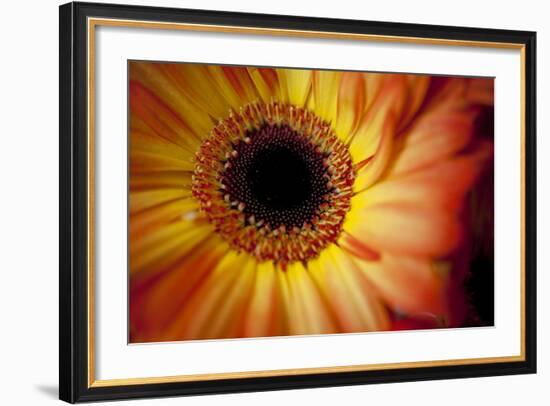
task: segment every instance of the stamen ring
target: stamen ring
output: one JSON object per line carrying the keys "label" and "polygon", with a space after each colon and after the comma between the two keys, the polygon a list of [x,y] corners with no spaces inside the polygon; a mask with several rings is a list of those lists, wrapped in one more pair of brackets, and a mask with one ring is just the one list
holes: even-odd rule
{"label": "stamen ring", "polygon": [[215,126],[196,154],[192,190],[194,197],[199,201],[201,210],[215,229],[234,249],[246,251],[261,261],[272,261],[285,268],[288,263],[298,261],[305,262],[318,256],[323,249],[338,239],[344,219],[350,207],[355,174],[350,153],[329,124],[307,109],[273,101],[269,103],[255,102],[244,106],[239,113],[232,112]]}

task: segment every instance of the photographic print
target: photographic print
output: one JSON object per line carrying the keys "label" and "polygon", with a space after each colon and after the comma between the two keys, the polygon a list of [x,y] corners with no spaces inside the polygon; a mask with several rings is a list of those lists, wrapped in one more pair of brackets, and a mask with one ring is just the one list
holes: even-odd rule
{"label": "photographic print", "polygon": [[76,3],[60,6],[59,83],[60,127],[59,380],[59,398],[71,403],[149,397],[229,393],[536,373],[536,32],[526,31],[120,5]]}
{"label": "photographic print", "polygon": [[231,338],[373,332],[380,331],[493,326],[494,321],[493,248],[493,78],[435,76],[415,74],[339,71],[141,61],[129,61],[129,343]]}

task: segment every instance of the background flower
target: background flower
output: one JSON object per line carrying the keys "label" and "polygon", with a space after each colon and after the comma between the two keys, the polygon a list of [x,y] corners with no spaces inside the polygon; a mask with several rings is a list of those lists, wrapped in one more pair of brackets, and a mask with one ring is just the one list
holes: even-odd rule
{"label": "background flower", "polygon": [[[190,64],[130,62],[130,342],[352,332],[489,324],[493,321],[480,316],[473,299],[488,293],[471,275],[472,266],[483,252],[482,272],[492,276],[492,191],[487,192],[492,174],[492,129],[485,122],[492,122],[493,79],[437,77],[414,75],[236,67]],[[304,150],[307,168],[314,168],[317,157],[309,158],[309,145],[333,158],[325,174],[330,185],[324,207],[312,231],[299,226],[293,235],[290,227],[274,230],[259,224],[242,202],[232,202],[232,194],[222,190],[230,166],[254,149],[243,144],[257,142],[246,138],[266,122],[274,122],[268,127],[286,126],[304,139],[296,148]],[[211,207],[226,208],[229,215],[220,219],[212,214]],[[267,248],[260,252],[242,239],[243,234]],[[339,181],[352,173],[348,198]],[[320,232],[336,216],[332,235]],[[316,126],[327,131],[315,136]],[[248,119],[248,111],[260,117]],[[340,163],[349,157],[351,165]],[[282,137],[273,131],[271,138]]]}

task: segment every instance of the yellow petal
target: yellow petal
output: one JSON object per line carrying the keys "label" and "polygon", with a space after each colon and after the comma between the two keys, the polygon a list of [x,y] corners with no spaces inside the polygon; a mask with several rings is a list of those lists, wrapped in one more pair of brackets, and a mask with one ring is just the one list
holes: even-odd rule
{"label": "yellow petal", "polygon": [[203,139],[209,136],[214,123],[226,118],[232,105],[221,93],[209,70],[207,65],[195,64],[162,64],[162,71],[170,78],[170,82],[180,95],[185,96],[188,103],[184,111],[186,116],[193,124],[200,135]]}
{"label": "yellow petal", "polygon": [[[225,291],[222,303],[214,307],[214,311],[203,319],[204,326],[201,330],[201,336],[208,338],[228,338],[245,337],[245,324],[247,320],[245,314],[248,304],[253,293],[257,264],[254,258],[250,257],[246,262],[237,269],[226,269],[226,272],[233,272],[237,271],[239,275],[237,279],[229,285]],[[211,290],[212,286],[204,288]],[[217,285],[217,280],[212,283]],[[194,322],[200,322],[197,318]]]}
{"label": "yellow petal", "polygon": [[249,71],[246,67],[232,66],[220,66],[226,81],[225,83],[229,83],[239,98],[240,105],[248,102],[257,99],[259,95],[252,79],[250,76]]}
{"label": "yellow petal", "polygon": [[183,188],[175,188],[173,189],[164,189],[140,191],[134,191],[130,194],[129,201],[129,209],[131,215],[154,206],[173,201],[191,199],[191,192]]}
{"label": "yellow petal", "polygon": [[276,70],[271,68],[254,68],[248,68],[249,74],[261,99],[268,104],[272,99],[281,100],[280,91],[280,87]]}
{"label": "yellow petal", "polygon": [[329,123],[336,123],[338,94],[340,85],[341,75],[343,73],[336,71],[314,71],[313,78],[313,97],[315,105],[315,113]]}
{"label": "yellow petal", "polygon": [[180,118],[176,111],[172,110],[168,107],[152,93],[137,82],[130,82],[130,118],[131,130],[130,139],[132,139],[136,121],[140,121],[143,133],[153,138],[157,138],[161,141],[168,143],[177,150],[181,149],[189,155],[193,154],[200,143],[200,138],[195,134],[191,130],[187,123]]}
{"label": "yellow petal", "polygon": [[[222,97],[228,103],[229,107],[238,112],[240,107],[255,100],[259,96],[255,92],[255,88],[246,68],[230,67],[226,67],[215,65],[207,65],[209,76],[216,85],[216,93],[210,94],[209,98]],[[230,109],[221,116],[223,117],[227,116]]]}
{"label": "yellow petal", "polygon": [[193,171],[194,167],[194,149],[185,149],[180,147],[169,141],[155,135],[150,132],[144,132],[132,128],[130,131],[130,143],[129,147],[130,161],[130,169],[132,173],[140,172],[177,171]]}
{"label": "yellow petal", "polygon": [[179,199],[172,201],[168,201],[157,205],[151,209],[135,213],[130,216],[129,226],[130,240],[138,238],[145,233],[150,232],[152,228],[159,227],[176,220],[184,219],[191,219],[199,216],[199,209],[197,200],[189,198],[187,199]]}
{"label": "yellow petal", "polygon": [[288,310],[290,334],[320,334],[333,333],[337,332],[337,327],[332,320],[330,315],[317,287],[312,280],[308,272],[301,263],[294,263],[289,265],[286,274],[288,285],[289,295]]}
{"label": "yellow petal", "polygon": [[141,150],[141,146],[137,146],[131,151],[130,164],[130,170],[132,174],[171,171],[191,171],[195,168],[193,162],[187,160],[179,157],[175,158],[158,152],[157,146],[151,143],[151,147],[148,151],[146,146]]}
{"label": "yellow petal", "polygon": [[129,258],[130,262],[129,267],[131,273],[157,271],[169,266],[179,259],[186,255],[190,249],[214,232],[208,223],[180,220],[154,229],[135,238],[130,240],[129,249]]}
{"label": "yellow petal", "polygon": [[[392,151],[394,140],[395,122],[393,117],[387,117],[384,124],[380,140],[376,151],[373,158],[368,160],[368,162],[363,168],[359,169],[356,178],[354,185],[354,190],[359,193],[366,189],[376,182],[384,173],[386,169],[390,164],[390,159],[392,155]],[[361,161],[355,161],[360,163],[358,166],[361,166]]]}
{"label": "yellow petal", "polygon": [[281,82],[286,86],[286,94],[290,103],[300,107],[304,106],[311,88],[312,76],[312,70],[302,69],[278,69],[277,72]]}
{"label": "yellow petal", "polygon": [[335,314],[341,332],[359,332],[383,330],[387,329],[389,325],[389,320],[375,289],[371,286],[366,278],[358,272],[349,258],[349,255],[336,246],[330,246],[324,250],[318,259],[309,262],[308,266],[311,270],[312,276],[322,290],[331,310]]}
{"label": "yellow petal", "polygon": [[130,191],[172,188],[184,188],[191,189],[191,183],[192,171],[187,171],[177,170],[175,171],[163,171],[153,172],[149,171],[145,172],[138,172],[132,173],[129,180],[130,184]]}
{"label": "yellow petal", "polygon": [[380,141],[389,121],[395,131],[403,110],[407,97],[407,83],[404,75],[385,75],[383,82],[374,99],[368,101],[369,105],[364,115],[358,128],[347,141],[354,162],[360,162],[372,156],[379,147]]}

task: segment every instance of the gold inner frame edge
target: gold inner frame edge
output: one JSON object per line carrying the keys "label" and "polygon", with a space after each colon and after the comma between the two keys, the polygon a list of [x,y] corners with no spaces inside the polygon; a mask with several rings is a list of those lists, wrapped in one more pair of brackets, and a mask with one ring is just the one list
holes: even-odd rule
{"label": "gold inner frame edge", "polygon": [[[149,384],[153,384],[263,377],[270,377],[384,370],[399,368],[414,368],[514,362],[525,361],[525,168],[525,62],[525,44],[514,43],[478,41],[382,35],[333,32],[217,25],[161,22],[100,18],[87,18],[87,35],[88,125],[88,268],[87,272],[88,302],[88,388]],[[422,361],[323,367],[255,371],[227,372],[153,377],[112,379],[100,380],[95,379],[94,302],[95,283],[94,274],[94,227],[95,153],[94,149],[95,121],[95,30],[96,26],[124,27],[205,32],[232,33],[254,35],[279,36],[309,38],[358,40],[363,41],[408,43],[424,45],[455,46],[520,50],[521,109],[520,113],[521,161],[521,234],[520,305],[520,354],[511,356]]]}

